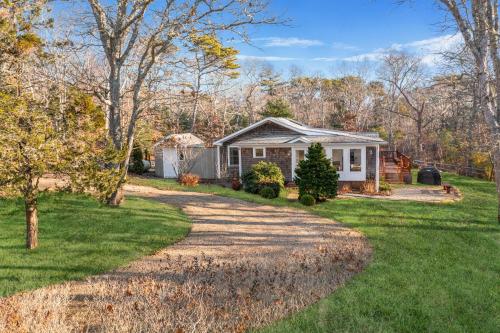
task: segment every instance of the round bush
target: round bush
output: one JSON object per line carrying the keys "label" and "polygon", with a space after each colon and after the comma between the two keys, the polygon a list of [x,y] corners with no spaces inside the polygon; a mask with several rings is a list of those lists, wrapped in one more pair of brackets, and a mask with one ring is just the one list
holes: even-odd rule
{"label": "round bush", "polygon": [[270,199],[276,198],[277,197],[276,192],[273,190],[274,189],[268,186],[264,186],[260,191],[260,195],[265,198]]}
{"label": "round bush", "polygon": [[261,189],[265,187],[270,187],[274,190],[276,198],[279,195],[280,191],[284,186],[284,177],[279,166],[274,163],[262,161],[252,166],[251,170],[245,173],[242,178],[243,187],[246,192],[253,193],[255,194],[260,193]]}
{"label": "round bush", "polygon": [[308,206],[312,206],[314,205],[316,201],[314,197],[312,195],[308,194],[305,194],[301,196],[300,201],[303,205]]}

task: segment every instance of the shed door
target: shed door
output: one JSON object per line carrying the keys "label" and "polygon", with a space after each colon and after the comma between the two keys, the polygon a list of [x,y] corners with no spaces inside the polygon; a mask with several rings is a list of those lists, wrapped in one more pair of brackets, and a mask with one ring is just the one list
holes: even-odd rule
{"label": "shed door", "polygon": [[177,152],[175,148],[164,148],[163,152],[164,170],[164,177],[167,178],[175,178],[177,177],[176,173],[174,165],[175,167],[178,163],[177,158]]}

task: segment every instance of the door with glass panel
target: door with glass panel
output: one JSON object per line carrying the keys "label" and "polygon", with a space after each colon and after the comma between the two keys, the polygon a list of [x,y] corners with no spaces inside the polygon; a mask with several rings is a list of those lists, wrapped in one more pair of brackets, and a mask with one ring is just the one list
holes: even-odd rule
{"label": "door with glass panel", "polygon": [[300,148],[293,148],[292,151],[292,178],[296,177],[295,176],[295,170],[297,167],[300,161],[304,160],[305,159],[306,149]]}

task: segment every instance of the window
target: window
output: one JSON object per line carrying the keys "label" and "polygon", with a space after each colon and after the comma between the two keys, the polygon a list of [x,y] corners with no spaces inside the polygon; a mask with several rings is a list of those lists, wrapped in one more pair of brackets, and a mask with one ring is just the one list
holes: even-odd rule
{"label": "window", "polygon": [[239,148],[231,147],[229,149],[229,165],[231,166],[235,165],[239,165]]}
{"label": "window", "polygon": [[265,158],[266,156],[266,149],[264,148],[253,148],[253,158]]}
{"label": "window", "polygon": [[357,172],[361,171],[361,149],[350,149],[350,171],[354,171]]}
{"label": "window", "polygon": [[183,161],[185,158],[184,154],[185,153],[181,152],[179,154],[179,161]]}
{"label": "window", "polygon": [[305,159],[305,150],[296,150],[296,166],[298,166],[299,162]]}
{"label": "window", "polygon": [[343,171],[343,149],[332,149],[332,164],[336,169],[338,171]]}

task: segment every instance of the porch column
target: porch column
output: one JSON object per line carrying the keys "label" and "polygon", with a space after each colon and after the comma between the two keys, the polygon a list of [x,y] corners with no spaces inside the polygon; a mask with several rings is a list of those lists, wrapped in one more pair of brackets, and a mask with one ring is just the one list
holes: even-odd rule
{"label": "porch column", "polygon": [[379,152],[380,147],[378,144],[376,147],[376,172],[375,176],[376,186],[376,192],[379,192],[379,180],[380,176],[379,171],[379,163],[380,165]]}

